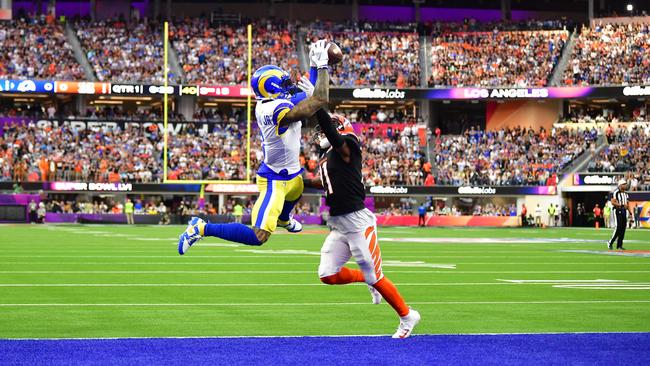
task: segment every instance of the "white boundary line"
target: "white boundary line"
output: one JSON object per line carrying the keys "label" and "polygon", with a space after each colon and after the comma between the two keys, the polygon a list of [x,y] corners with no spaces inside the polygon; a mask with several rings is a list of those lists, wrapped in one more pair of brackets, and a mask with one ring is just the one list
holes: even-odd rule
{"label": "white boundary line", "polygon": [[[52,256],[50,255],[25,255],[15,256],[11,255],[5,256],[0,256],[0,258],[165,258],[169,259],[174,258],[178,258],[178,260],[185,260],[207,258],[263,258],[268,259],[273,258],[276,256],[260,255],[225,255],[203,256],[184,257],[181,259],[179,255],[173,255],[168,255],[83,255],[79,256],[57,255]],[[313,258],[313,255],[292,255],[292,257],[306,257]],[[276,258],[279,259],[289,259],[287,258]]]}
{"label": "white boundary line", "polygon": [[[184,258],[177,261],[163,262],[78,262],[41,261],[37,262],[31,261],[0,261],[0,264],[14,265],[21,264],[37,264],[60,265],[64,264],[69,265],[263,265],[318,265],[320,261],[316,260],[309,262],[216,262],[186,261]],[[646,262],[492,262],[464,262],[453,264],[429,263],[417,261],[419,263],[394,261],[384,261],[383,266],[396,266],[409,267],[410,263],[414,267],[424,267],[425,265],[438,266],[478,265],[578,265],[619,265],[623,266],[630,265],[645,265],[650,266],[650,261]],[[248,257],[240,257],[245,260]],[[289,259],[287,258],[276,258],[279,259]],[[431,267],[434,268],[443,268],[441,267]]]}
{"label": "white boundary line", "polygon": [[[144,340],[167,339],[235,339],[258,338],[264,339],[273,338],[341,338],[388,337],[392,334],[371,334],[365,335],[362,334],[358,335],[283,335],[267,336],[263,335],[241,336],[187,336],[133,337],[97,337],[83,338],[79,337],[63,338],[0,338],[3,341],[60,341],[99,340]],[[649,332],[642,332],[622,331],[620,332],[530,332],[498,333],[451,333],[429,334],[414,334],[410,337],[438,336],[442,337],[455,336],[505,336],[520,335],[524,336],[529,335],[582,335],[635,334],[649,334]]]}
{"label": "white boundary line", "polygon": [[[0,287],[104,287],[280,287],[315,286],[326,288],[322,283],[316,282],[312,283],[54,283],[50,284],[46,283],[10,283],[0,284]],[[396,283],[397,286],[497,286],[539,285],[551,285],[555,283],[563,283],[570,282],[570,285],[576,285],[582,282],[581,281],[565,281],[524,283],[502,282],[457,282],[417,283]],[[650,286],[650,283],[629,283],[624,286]],[[615,284],[628,281],[611,281]],[[601,284],[597,283],[594,285],[606,285],[606,283]],[[559,288],[564,286],[555,286]]]}
{"label": "white boundary line", "polygon": [[[0,307],[262,307],[271,306],[294,307],[306,307],[315,306],[319,307],[334,306],[374,305],[368,302],[343,302],[341,303],[0,303]],[[618,303],[650,303],[650,300],[564,300],[562,301],[459,301],[437,302],[410,302],[410,304],[417,305],[496,305],[503,304],[505,305],[518,304],[524,305],[529,304],[547,304],[551,305],[570,304],[595,304]]]}
{"label": "white boundary line", "polygon": [[[145,270],[141,271],[91,271],[21,271],[0,271],[0,274],[162,274],[166,273],[171,274],[269,274],[298,274],[305,273],[313,274],[317,271],[234,271],[205,271],[201,270],[189,271],[180,270],[158,271],[149,271]],[[449,270],[445,271],[435,270],[393,270],[389,268],[384,272],[391,274],[398,273],[412,274],[417,273],[440,274],[611,274],[650,273],[650,270],[610,271],[463,271]]]}

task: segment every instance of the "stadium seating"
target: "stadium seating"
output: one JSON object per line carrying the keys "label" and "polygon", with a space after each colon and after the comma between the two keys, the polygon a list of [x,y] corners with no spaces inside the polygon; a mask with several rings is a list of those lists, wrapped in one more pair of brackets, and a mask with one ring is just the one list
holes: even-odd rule
{"label": "stadium seating", "polygon": [[[118,20],[108,20],[97,22],[80,22],[75,25],[77,35],[98,80],[102,81],[123,82],[140,82],[145,81],[152,84],[162,84],[165,80],[162,66],[163,48],[161,25],[153,21],[147,22],[131,23]],[[169,78],[170,82],[178,82],[178,76],[170,73]]]}
{"label": "stadium seating", "polygon": [[579,85],[650,84],[650,57],[648,53],[648,46],[650,42],[650,29],[648,24],[633,24],[625,25],[607,24],[596,26],[592,29],[583,27],[580,35],[577,39],[571,58],[564,75],[564,84],[569,85]]}
{"label": "stadium seating", "polygon": [[[537,132],[520,128],[489,132],[472,129],[459,136],[443,135],[435,140],[431,148],[431,163],[420,145],[420,138],[414,125],[404,124],[384,129],[364,128],[360,132],[364,143],[364,162],[363,177],[365,185],[557,185],[558,174],[574,159],[587,150],[595,136],[589,132],[577,132],[567,129]],[[145,128],[129,127],[126,131],[105,129],[96,131],[71,129],[67,127],[51,128],[38,128],[34,126],[15,126],[5,128],[5,134],[0,140],[0,163],[1,179],[27,181],[56,180],[114,182],[162,182],[162,144],[160,131],[155,125]],[[169,137],[168,180],[240,180],[245,178],[246,150],[244,132],[229,116],[230,123],[215,124],[207,134],[189,122],[180,133]],[[619,163],[639,172],[644,172],[647,156],[641,151],[648,143],[648,137],[621,133],[618,138],[635,147],[638,151],[610,164],[600,163],[591,171],[609,171]],[[318,148],[311,138],[311,133],[303,134],[303,151],[301,159],[309,179],[318,176]],[[251,143],[251,168],[255,171],[263,157],[259,140],[253,131]],[[76,148],[70,148],[70,141],[75,141]]]}
{"label": "stadium seating", "polygon": [[310,44],[313,40],[325,38],[336,42],[340,47],[343,53],[343,61],[334,67],[332,73],[332,82],[338,86],[391,86],[400,88],[420,86],[420,80],[419,41],[416,33],[376,32],[355,32],[331,33],[315,30],[307,32],[306,44]]}
{"label": "stadium seating", "polygon": [[629,177],[631,181],[630,188],[633,190],[646,190],[650,189],[650,153],[648,147],[650,144],[650,125],[644,128],[635,126],[630,129],[624,128],[619,128],[615,130],[611,144],[609,144],[595,156],[589,164],[587,170],[590,172],[626,173]]}
{"label": "stadium seating", "polygon": [[183,132],[177,135],[169,137],[169,144],[168,179],[173,180],[245,180],[246,154],[246,147],[244,135],[237,125],[215,125],[209,133],[205,135],[195,129],[194,124],[186,124]]}
{"label": "stadium seating", "polygon": [[0,69],[0,78],[29,79],[83,80],[85,76],[82,69],[75,58],[70,45],[66,39],[64,27],[49,17],[45,20],[17,20],[0,22]]}
{"label": "stadium seating", "polygon": [[431,159],[435,168],[436,184],[444,185],[557,185],[559,172],[578,156],[587,150],[588,145],[595,137],[588,132],[578,132],[567,129],[548,132],[542,130],[537,132],[521,128],[485,131],[472,128],[460,136],[444,135],[435,141]]}
{"label": "stadium seating", "polygon": [[[200,18],[194,18],[175,23],[172,28],[172,40],[188,83],[208,84],[245,85],[247,81],[247,54],[248,50],[246,28],[245,26],[228,25],[210,26],[208,20]],[[299,70],[295,41],[293,35],[294,25],[290,23],[266,20],[256,22],[252,46],[255,51],[252,69],[268,64],[278,65],[286,70]]]}
{"label": "stadium seating", "polygon": [[495,32],[468,32],[445,33],[433,37],[431,55],[432,71],[429,83],[430,87],[443,86],[502,86],[537,87],[546,85],[560,56],[568,35],[567,31],[541,31]]}

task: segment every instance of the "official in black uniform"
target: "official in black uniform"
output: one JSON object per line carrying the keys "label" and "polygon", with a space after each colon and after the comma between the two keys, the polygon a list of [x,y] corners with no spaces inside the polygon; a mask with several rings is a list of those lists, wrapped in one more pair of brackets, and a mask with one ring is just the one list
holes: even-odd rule
{"label": "official in black uniform", "polygon": [[[316,135],[323,153],[320,160],[320,184],[326,195],[326,202],[330,209],[330,217],[327,223],[331,230],[321,249],[321,259],[319,267],[319,276],[322,282],[329,285],[340,285],[364,281],[368,286],[375,304],[379,304],[382,298],[394,309],[400,318],[400,324],[392,338],[408,338],[420,319],[420,314],[407,305],[395,286],[383,273],[381,253],[378,238],[375,215],[365,207],[365,190],[362,180],[362,157],[361,144],[350,123],[344,116],[330,115],[322,109],[315,114],[320,128]],[[352,256],[359,266],[360,270],[344,267]],[[304,184],[314,186],[313,181],[307,179]]]}
{"label": "official in black uniform", "polygon": [[612,192],[611,202],[614,208],[614,216],[615,228],[612,236],[608,243],[608,249],[612,250],[615,241],[617,245],[615,249],[625,250],[623,244],[627,223],[627,213],[633,214],[629,206],[628,199],[628,194],[626,193],[627,187],[627,182],[625,179],[621,179],[618,183],[617,189]]}

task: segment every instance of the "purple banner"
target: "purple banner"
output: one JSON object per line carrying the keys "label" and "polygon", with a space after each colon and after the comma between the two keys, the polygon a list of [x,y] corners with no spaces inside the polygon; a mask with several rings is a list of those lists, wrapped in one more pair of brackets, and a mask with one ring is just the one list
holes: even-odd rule
{"label": "purple banner", "polygon": [[0,136],[4,136],[4,132],[5,126],[18,125],[26,125],[30,123],[34,122],[34,120],[30,118],[26,117],[1,117],[0,115]]}
{"label": "purple banner", "polygon": [[8,222],[12,223],[29,222],[30,219],[28,209],[29,205],[32,200],[38,205],[41,200],[39,194],[0,194],[0,206],[2,206],[2,213],[0,218],[0,222]]}
{"label": "purple banner", "polygon": [[[123,214],[81,214],[67,213],[47,213],[45,219],[45,223],[103,223],[126,224],[126,216]],[[322,221],[320,215],[295,215],[294,217],[300,222],[307,225],[320,225]],[[138,224],[156,224],[159,220],[159,215],[134,215],[135,222]],[[250,223],[250,215],[245,215],[241,218],[243,223]],[[221,219],[225,219],[225,215],[221,215]],[[32,195],[37,197],[37,195]]]}
{"label": "purple banner", "polygon": [[426,99],[499,99],[552,98],[578,98],[587,96],[595,89],[590,87],[564,87],[532,88],[470,88],[438,89],[428,90],[426,93]]}
{"label": "purple banner", "polygon": [[[436,21],[455,22],[462,21],[466,19],[475,19],[482,22],[499,21],[502,19],[502,14],[500,9],[476,9],[454,8],[425,8],[420,8],[420,20],[424,22],[429,21]],[[412,6],[385,6],[361,5],[359,8],[359,18],[364,20],[377,21],[406,22],[415,22],[415,8]],[[536,12],[512,10],[511,13],[512,20],[524,20],[538,17]]]}
{"label": "purple banner", "polygon": [[40,201],[40,196],[37,194],[0,194],[0,205],[27,205],[32,201],[30,200],[34,200],[37,205]]}
{"label": "purple banner", "polygon": [[48,223],[76,223],[77,221],[77,214],[67,213],[51,213],[47,212],[45,218],[45,222]]}
{"label": "purple banner", "polygon": [[294,218],[303,224],[308,225],[319,225],[322,223],[322,219],[320,215],[294,215]]}

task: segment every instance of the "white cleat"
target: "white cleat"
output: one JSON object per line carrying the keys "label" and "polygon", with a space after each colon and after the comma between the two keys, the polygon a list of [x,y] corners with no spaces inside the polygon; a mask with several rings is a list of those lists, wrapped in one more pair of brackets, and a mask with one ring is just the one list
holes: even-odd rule
{"label": "white cleat", "polygon": [[199,241],[202,237],[200,233],[200,227],[205,226],[206,222],[200,218],[196,217],[192,217],[188,224],[186,230],[180,235],[178,245],[178,253],[183,256],[189,249],[192,245]]}
{"label": "white cleat", "polygon": [[413,309],[410,309],[409,313],[405,316],[400,318],[400,324],[392,338],[398,338],[400,339],[407,338],[411,335],[412,331],[419,322],[421,318],[420,313]]}
{"label": "white cleat", "polygon": [[282,225],[278,223],[278,226],[285,228],[288,231],[292,233],[296,233],[300,232],[304,229],[303,228],[302,224],[291,216],[289,221],[286,225]]}
{"label": "white cleat", "polygon": [[369,285],[368,284],[368,288],[370,293],[372,297],[372,303],[375,304],[380,304],[382,300],[382,296],[373,286]]}

